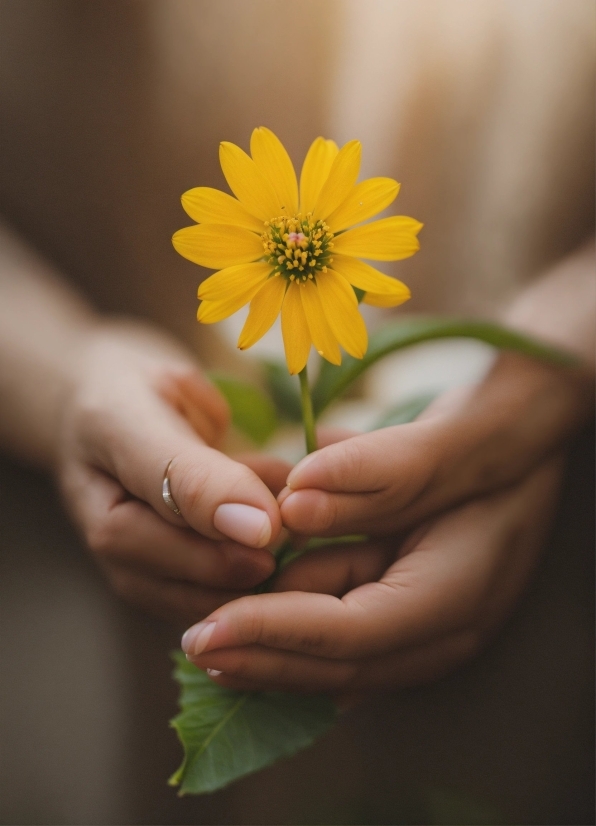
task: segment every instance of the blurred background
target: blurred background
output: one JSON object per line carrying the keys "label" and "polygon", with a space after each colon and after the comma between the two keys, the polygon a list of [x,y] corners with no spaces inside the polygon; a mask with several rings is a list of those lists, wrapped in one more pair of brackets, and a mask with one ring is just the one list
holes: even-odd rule
{"label": "blurred background", "polygon": [[[4,217],[101,310],[151,320],[174,333],[213,367],[239,372],[249,360],[280,353],[276,329],[239,364],[233,345],[242,314],[214,330],[195,324],[197,269],[174,253],[169,237],[187,221],[179,205],[180,194],[195,185],[225,187],[216,156],[220,139],[247,147],[252,128],[265,124],[281,138],[298,168],[314,136],[363,141],[363,176],[390,175],[402,183],[397,210],[425,222],[421,253],[387,268],[413,288],[407,311],[495,317],[520,288],[586,237],[594,223],[594,77],[596,12],[589,0],[93,0],[0,0],[0,90],[2,114],[0,204]],[[207,798],[179,800],[165,784],[181,752],[167,721],[177,710],[168,652],[179,643],[173,629],[121,605],[108,590],[68,521],[51,481],[7,456],[0,460],[0,599],[2,615],[1,822],[8,824],[320,824],[451,823],[584,824],[593,822],[593,520],[592,443],[587,433],[573,447],[557,524],[531,591],[494,645],[474,662],[435,685],[399,693],[347,714],[338,727],[311,750]],[[493,354],[479,345],[454,342],[417,348],[372,371],[361,398],[335,410],[332,421],[365,427],[383,408],[412,396],[482,377]]]}

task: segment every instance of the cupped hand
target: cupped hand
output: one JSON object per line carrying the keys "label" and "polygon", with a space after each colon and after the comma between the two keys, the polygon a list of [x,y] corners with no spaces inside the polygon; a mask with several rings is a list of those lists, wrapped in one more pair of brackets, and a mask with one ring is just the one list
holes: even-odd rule
{"label": "cupped hand", "polygon": [[564,443],[571,433],[589,416],[592,404],[591,377],[581,371],[552,368],[514,354],[503,354],[485,381],[474,387],[452,391],[439,398],[416,422],[358,435],[323,448],[304,458],[289,474],[286,487],[278,497],[283,523],[292,532],[320,536],[339,536],[352,533],[380,536],[409,528],[454,505],[513,484]]}
{"label": "cupped hand", "polygon": [[[267,546],[277,538],[282,524],[274,495],[250,468],[223,455],[214,447],[227,427],[229,414],[225,401],[182,350],[167,339],[138,327],[102,327],[91,334],[72,393],[64,402],[58,476],[66,502],[90,549],[118,594],[152,612],[173,619],[194,622],[221,604],[248,591],[270,575],[275,563]],[[168,463],[171,493],[182,515],[170,511],[162,498],[162,481]]]}
{"label": "cupped hand", "polygon": [[239,690],[323,691],[348,696],[365,691],[409,686],[438,678],[478,652],[510,614],[537,562],[553,513],[561,472],[560,456],[545,461],[514,486],[458,507],[419,527],[411,536],[310,552],[291,565],[280,576],[274,593],[246,596],[224,605],[185,633],[183,647],[189,659],[221,685]]}

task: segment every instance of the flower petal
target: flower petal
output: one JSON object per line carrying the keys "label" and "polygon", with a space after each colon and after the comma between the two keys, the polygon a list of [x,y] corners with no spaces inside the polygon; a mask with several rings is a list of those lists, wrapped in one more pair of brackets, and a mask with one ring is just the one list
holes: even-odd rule
{"label": "flower petal", "polygon": [[333,162],[339,151],[337,144],[333,141],[318,137],[313,143],[309,149],[302,168],[300,179],[300,209],[303,214],[313,211],[319,193],[329,174]]}
{"label": "flower petal", "polygon": [[355,186],[338,208],[331,213],[326,220],[332,232],[339,232],[349,227],[367,220],[382,211],[394,201],[400,189],[400,184],[392,179],[380,177],[365,180]]}
{"label": "flower petal", "polygon": [[259,169],[274,189],[281,204],[281,214],[293,216],[298,212],[298,186],[295,171],[291,160],[286,150],[281,142],[273,132],[265,127],[259,127],[254,130],[251,137],[250,147],[252,157]]}
{"label": "flower petal", "polygon": [[241,264],[225,268],[214,274],[201,283],[198,289],[198,298],[202,300],[219,301],[240,293],[244,293],[256,285],[262,285],[267,279],[273,268],[264,262],[255,262],[257,263]]}
{"label": "flower petal", "polygon": [[282,277],[278,275],[268,279],[251,300],[249,314],[239,337],[237,345],[239,349],[244,350],[256,343],[272,326],[281,310],[283,300],[286,290],[287,281]]}
{"label": "flower petal", "polygon": [[311,338],[302,303],[299,286],[294,282],[289,285],[285,294],[281,314],[281,323],[286,359],[290,375],[298,374],[306,365],[311,345]]}
{"label": "flower petal", "polygon": [[345,200],[354,186],[359,173],[361,156],[361,145],[359,141],[353,140],[343,146],[339,151],[331,167],[329,174],[320,191],[313,211],[316,218],[325,219]]}
{"label": "flower petal", "polygon": [[416,237],[423,225],[414,219],[406,216],[394,216],[348,230],[334,238],[334,252],[375,260],[399,260],[412,256],[419,248],[419,243]]}
{"label": "flower petal", "polygon": [[184,193],[181,199],[183,208],[190,217],[199,223],[210,223],[238,226],[261,234],[264,230],[263,222],[249,213],[237,199],[222,191],[208,187],[196,187]]}
{"label": "flower petal", "polygon": [[338,343],[332,331],[325,315],[317,287],[312,280],[300,283],[300,294],[311,338],[317,352],[328,361],[337,365],[341,364],[341,355]]}
{"label": "flower petal", "polygon": [[252,215],[265,221],[270,220],[281,215],[281,205],[272,187],[250,156],[245,153],[241,148],[229,142],[220,142],[219,156],[223,173],[233,193],[243,205]]}
{"label": "flower petal", "polygon": [[344,277],[353,286],[366,292],[380,294],[396,300],[394,304],[387,306],[395,306],[411,298],[411,293],[407,286],[400,281],[384,274],[367,264],[353,257],[333,253],[333,269]]}
{"label": "flower petal", "polygon": [[400,296],[381,293],[366,292],[362,300],[363,303],[378,307],[393,307],[398,306],[406,301],[410,298],[410,293],[406,286],[402,285],[409,294]]}
{"label": "flower petal", "polygon": [[357,358],[362,358],[366,352],[368,340],[366,327],[358,309],[358,303],[353,290],[348,281],[336,272],[328,269],[326,273],[317,274],[317,285],[324,311],[332,331],[342,347],[351,355]]}
{"label": "flower petal", "polygon": [[222,300],[214,301],[202,301],[198,309],[197,317],[200,322],[209,324],[218,322],[233,314],[250,301],[259,288],[259,285],[255,285],[250,289],[243,292],[239,292]]}
{"label": "flower petal", "polygon": [[254,261],[264,255],[262,240],[257,235],[241,227],[211,224],[201,224],[181,229],[175,233],[172,239],[173,246],[179,254],[195,263],[208,268],[216,269]]}

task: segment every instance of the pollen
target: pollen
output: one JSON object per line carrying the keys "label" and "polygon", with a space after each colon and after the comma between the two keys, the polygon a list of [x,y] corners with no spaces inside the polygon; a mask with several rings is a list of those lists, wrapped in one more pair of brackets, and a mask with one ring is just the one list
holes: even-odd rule
{"label": "pollen", "polygon": [[309,280],[316,280],[317,274],[327,271],[327,267],[331,261],[330,255],[333,248],[333,234],[327,224],[322,220],[314,220],[311,212],[304,215],[300,213],[293,217],[281,216],[265,223],[266,230],[261,237],[264,251],[264,260],[272,266],[275,275],[282,275],[289,280],[304,284]]}

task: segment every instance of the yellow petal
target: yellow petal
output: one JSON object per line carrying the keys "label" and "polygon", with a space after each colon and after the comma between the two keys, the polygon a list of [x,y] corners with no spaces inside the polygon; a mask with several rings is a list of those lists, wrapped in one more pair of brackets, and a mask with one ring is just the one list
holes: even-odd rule
{"label": "yellow petal", "polygon": [[317,286],[325,314],[334,335],[342,346],[348,353],[356,358],[362,358],[366,351],[368,341],[366,327],[358,309],[358,303],[352,288],[346,279],[329,268],[326,273],[317,274]]}
{"label": "yellow petal", "polygon": [[400,281],[384,274],[367,264],[353,257],[337,254],[334,250],[333,261],[333,269],[347,279],[350,284],[364,291],[379,294],[398,299],[397,304],[387,306],[394,306],[407,300],[410,296],[410,291],[407,286]]}
{"label": "yellow petal", "polygon": [[199,223],[211,223],[237,226],[260,233],[264,232],[264,226],[263,222],[249,213],[237,199],[222,191],[208,187],[198,187],[185,192],[181,199],[183,208],[190,217]]}
{"label": "yellow petal", "polygon": [[223,173],[233,193],[243,205],[252,215],[265,221],[270,220],[281,215],[281,205],[272,187],[250,156],[237,146],[229,142],[221,142],[219,156]]}
{"label": "yellow petal", "polygon": [[341,355],[339,346],[325,315],[317,287],[313,281],[307,281],[300,284],[300,293],[312,342],[320,355],[330,362],[337,365],[341,364]]}
{"label": "yellow petal", "polygon": [[249,314],[239,337],[237,346],[243,350],[253,345],[270,329],[280,312],[286,288],[287,282],[282,276],[277,275],[268,279],[251,300]]}
{"label": "yellow petal", "polygon": [[298,212],[298,186],[295,171],[289,155],[281,142],[274,133],[265,127],[260,127],[253,131],[250,145],[252,157],[258,168],[274,189],[281,206],[281,214],[292,216]]}
{"label": "yellow petal", "polygon": [[349,230],[339,235],[334,238],[334,252],[375,260],[399,260],[412,256],[419,248],[419,243],[416,237],[423,225],[414,219],[406,216],[396,216],[387,218]]}
{"label": "yellow petal", "polygon": [[366,292],[362,300],[363,303],[374,306],[381,307],[393,307],[398,306],[406,301],[410,298],[410,291],[403,285],[408,293],[401,296],[397,295],[392,295],[384,293],[378,293]]}
{"label": "yellow petal", "polygon": [[218,322],[233,314],[250,301],[260,286],[255,284],[252,289],[238,293],[221,300],[215,301],[202,301],[198,309],[197,317],[200,322],[208,324]]}
{"label": "yellow petal", "polygon": [[195,263],[208,268],[217,269],[244,263],[248,263],[262,257],[264,253],[262,242],[258,235],[240,227],[210,224],[200,224],[184,228],[175,233],[172,239],[173,246],[179,254]]}
{"label": "yellow petal", "polygon": [[298,374],[306,365],[311,345],[311,339],[302,303],[299,286],[295,282],[290,284],[285,294],[281,312],[282,330],[286,359],[290,375]]}
{"label": "yellow petal", "polygon": [[236,265],[223,269],[207,278],[198,288],[198,298],[202,300],[215,301],[223,300],[237,294],[249,291],[255,286],[260,286],[266,281],[272,270],[271,266],[263,262]]}
{"label": "yellow petal", "polygon": [[313,143],[309,149],[302,168],[300,180],[300,209],[303,214],[313,211],[319,193],[329,174],[333,162],[339,151],[337,144],[333,141],[318,137]]}
{"label": "yellow petal", "polygon": [[325,219],[345,200],[354,186],[359,172],[361,156],[361,145],[359,141],[353,140],[343,146],[333,161],[329,174],[320,191],[313,211],[316,218]]}
{"label": "yellow petal", "polygon": [[367,220],[382,211],[394,201],[400,189],[400,184],[390,178],[378,177],[365,180],[355,186],[338,208],[331,213],[326,220],[332,232],[338,232],[349,227]]}

